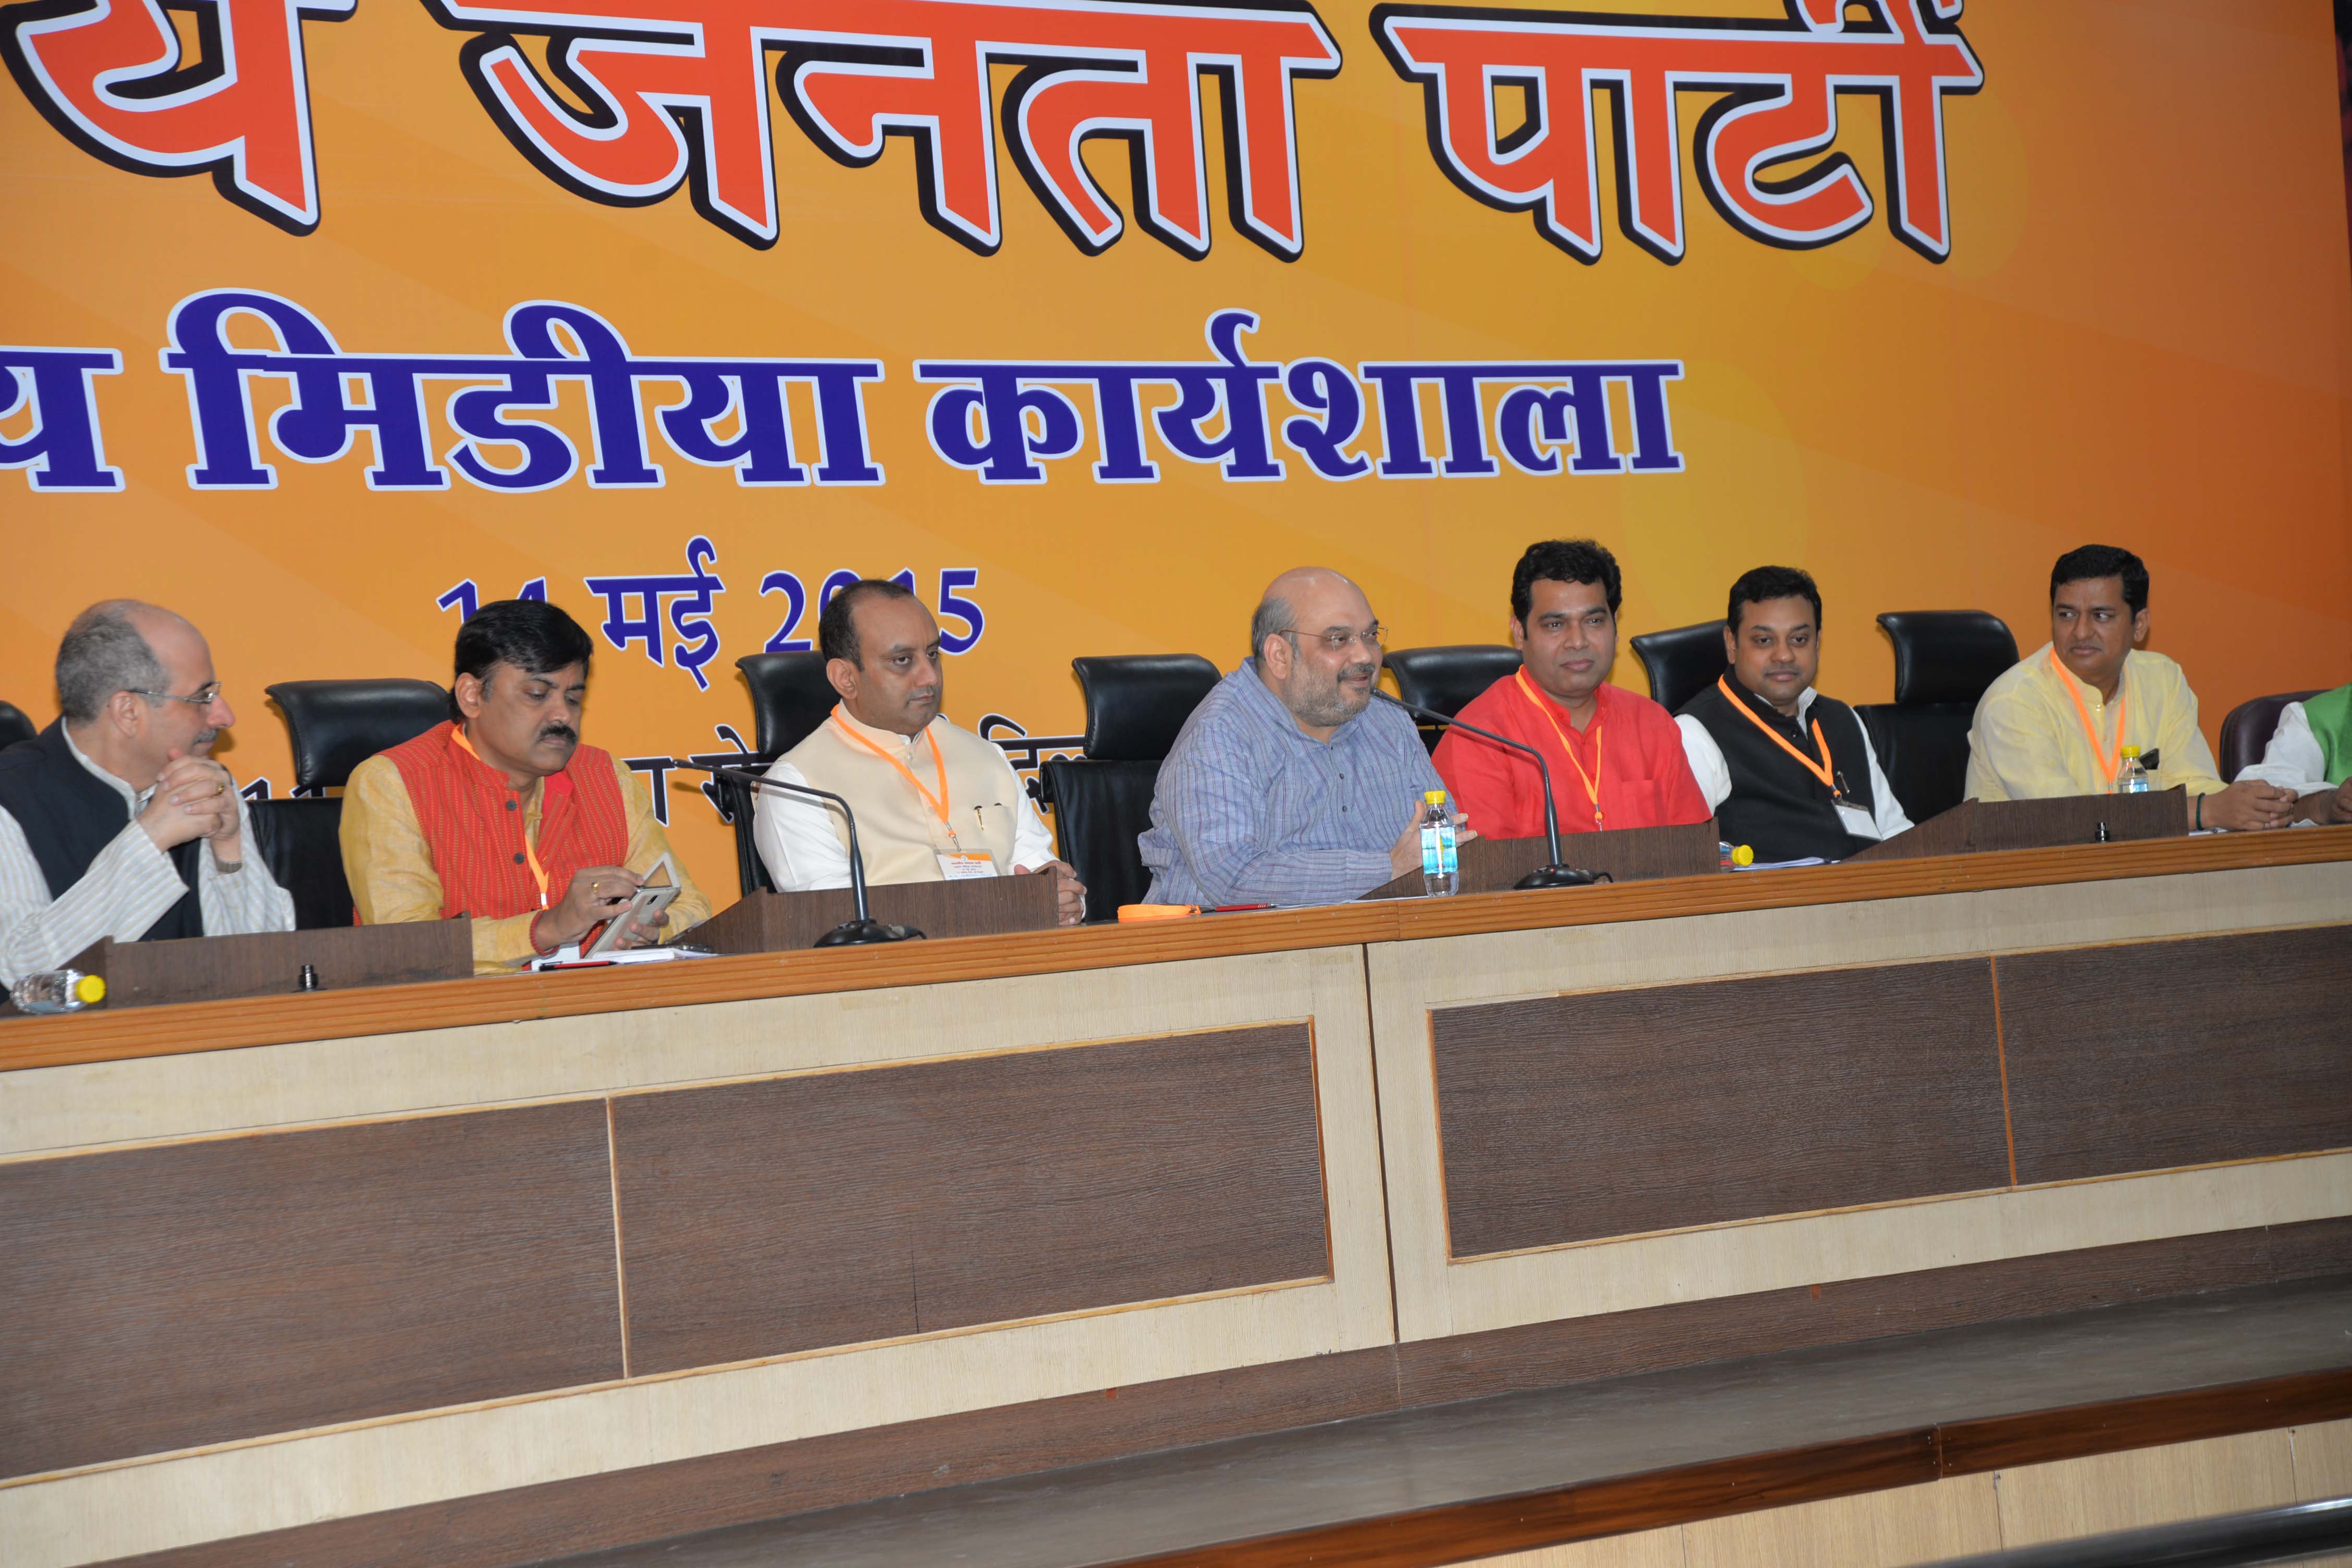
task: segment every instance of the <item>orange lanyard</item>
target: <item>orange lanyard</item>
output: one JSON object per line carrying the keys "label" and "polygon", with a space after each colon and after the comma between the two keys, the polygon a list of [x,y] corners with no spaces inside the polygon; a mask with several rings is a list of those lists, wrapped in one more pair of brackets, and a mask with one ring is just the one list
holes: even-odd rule
{"label": "orange lanyard", "polygon": [[[526,832],[524,836],[526,864],[537,885],[540,906],[543,910],[549,906],[547,875],[537,857],[530,834]],[[479,758],[462,730],[452,728],[452,738],[458,746],[478,762]]]}
{"label": "orange lanyard", "polygon": [[1761,731],[1777,745],[1830,789],[1833,796],[1842,799],[1845,793],[1837,784],[1832,765],[1832,755],[1817,717],[1811,720],[1811,736],[1822,760],[1818,763],[1804,754],[1763,720],[1728,686],[1727,678],[1719,677],[1717,684],[1728,701]]}
{"label": "orange lanyard", "polygon": [[2126,714],[2126,695],[2119,674],[2116,704],[2116,747],[2112,757],[2104,750],[2099,734],[2079,689],[2081,684],[2060,664],[2053,648],[2051,653],[2051,664],[2072,698],[2103,780],[2111,788],[2119,767]]}
{"label": "orange lanyard", "polygon": [[1603,826],[1603,815],[1599,798],[1598,782],[1602,767],[1602,738],[1600,729],[1601,719],[1597,710],[1590,731],[1595,752],[1595,762],[1592,773],[1587,773],[1566,733],[1546,702],[1530,688],[1523,668],[1514,677],[1528,702],[1538,711],[1551,726],[1593,805],[1593,820],[1596,830]]}
{"label": "orange lanyard", "polygon": [[871,752],[896,769],[917,792],[939,818],[951,843],[960,843],[950,821],[950,785],[945,774],[944,763],[936,736],[927,728],[924,733],[929,744],[939,784],[936,795],[921,782],[903,761],[882,749],[847,725],[840,722],[837,709],[830,720],[844,737]]}

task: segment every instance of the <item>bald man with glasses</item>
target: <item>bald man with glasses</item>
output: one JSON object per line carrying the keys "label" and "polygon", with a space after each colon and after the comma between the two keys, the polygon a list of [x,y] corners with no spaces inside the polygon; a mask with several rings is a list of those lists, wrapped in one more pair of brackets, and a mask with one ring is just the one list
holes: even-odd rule
{"label": "bald man with glasses", "polygon": [[1254,655],[1213,689],[1190,718],[1158,777],[1150,827],[1138,843],[1153,879],[1149,902],[1209,905],[1344,902],[1413,869],[1421,863],[1416,817],[1426,791],[1444,788],[1410,718],[1398,707],[1370,704],[1382,660],[1382,629],[1361,590],[1343,574],[1319,567],[1283,573],[1265,591],[1251,625]]}
{"label": "bald man with glasses", "polygon": [[209,753],[220,731],[234,723],[204,637],[185,618],[151,605],[120,599],[93,605],[75,619],[61,641],[55,671],[62,716],[34,739],[0,752],[0,984],[63,963],[103,937],[123,942],[293,930],[293,901],[251,851],[249,823],[235,779]]}

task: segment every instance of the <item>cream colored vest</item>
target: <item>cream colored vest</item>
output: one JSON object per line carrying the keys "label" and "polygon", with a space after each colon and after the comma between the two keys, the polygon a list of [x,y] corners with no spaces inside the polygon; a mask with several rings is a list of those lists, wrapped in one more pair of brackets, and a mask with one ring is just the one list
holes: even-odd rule
{"label": "cream colored vest", "polygon": [[[1001,876],[1011,871],[1015,841],[1018,782],[997,746],[938,717],[927,731],[937,740],[947,773],[948,823],[943,826],[930,805],[892,764],[848,739],[837,726],[846,727],[904,763],[923,785],[938,793],[931,748],[922,735],[909,738],[863,725],[837,705],[830,720],[785,755],[811,785],[844,795],[856,810],[866,880],[874,885],[944,879],[938,856],[959,851],[989,855]],[[845,850],[847,827],[836,812],[827,813]]]}

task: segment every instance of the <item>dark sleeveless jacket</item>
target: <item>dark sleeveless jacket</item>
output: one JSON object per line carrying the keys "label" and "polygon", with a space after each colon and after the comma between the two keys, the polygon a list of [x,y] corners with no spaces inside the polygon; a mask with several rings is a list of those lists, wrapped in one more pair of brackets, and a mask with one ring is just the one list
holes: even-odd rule
{"label": "dark sleeveless jacket", "polygon": [[[1759,862],[1778,862],[1814,857],[1838,860],[1871,846],[1875,840],[1849,833],[1834,807],[1840,799],[1869,815],[1874,809],[1867,744],[1859,718],[1849,706],[1816,694],[1801,724],[1727,678],[1686,703],[1680,711],[1702,724],[1726,759],[1732,792],[1716,811],[1721,836],[1727,843],[1750,845]],[[1736,709],[1724,686],[1737,694],[1737,700],[1805,755],[1819,757],[1811,725],[1817,720],[1831,753],[1831,765],[1844,792],[1839,795],[1784,752]]]}
{"label": "dark sleeveless jacket", "polygon": [[[34,739],[0,751],[0,805],[19,825],[55,900],[84,877],[93,860],[132,820],[128,804],[120,795],[84,768],[70,751],[59,720]],[[199,897],[195,889],[202,838],[176,847],[169,855],[188,891],[141,936],[142,941],[199,937],[204,934]]]}

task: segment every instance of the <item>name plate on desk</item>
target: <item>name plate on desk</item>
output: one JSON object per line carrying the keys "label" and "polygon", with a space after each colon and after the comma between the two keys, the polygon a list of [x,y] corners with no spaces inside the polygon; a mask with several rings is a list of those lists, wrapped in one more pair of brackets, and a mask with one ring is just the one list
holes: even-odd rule
{"label": "name plate on desk", "polygon": [[[1574,868],[1607,873],[1615,883],[1719,872],[1718,834],[1713,821],[1687,826],[1563,834],[1562,863]],[[1540,837],[1473,841],[1460,847],[1458,892],[1465,894],[1510,890],[1520,878],[1549,862],[1547,839]],[[1417,869],[1364,894],[1366,900],[1423,896],[1423,874]]]}
{"label": "name plate on desk", "polygon": [[123,943],[104,939],[69,961],[69,967],[104,977],[108,989],[104,1006],[117,1008],[255,996],[299,991],[303,966],[310,965],[320,990],[466,978],[473,973],[469,920],[451,920]]}
{"label": "name plate on desk", "polygon": [[[877,921],[911,926],[931,940],[1053,929],[1058,923],[1055,877],[1039,874],[868,886],[868,911]],[[684,940],[727,953],[769,952],[811,948],[831,929],[856,917],[852,894],[846,888],[788,893],[754,892],[690,931]]]}
{"label": "name plate on desk", "polygon": [[1905,832],[1846,858],[1851,862],[2080,845],[2103,841],[2121,841],[2186,836],[2189,810],[2183,787],[2165,791],[2133,795],[2110,794],[2016,801],[1967,801]]}

